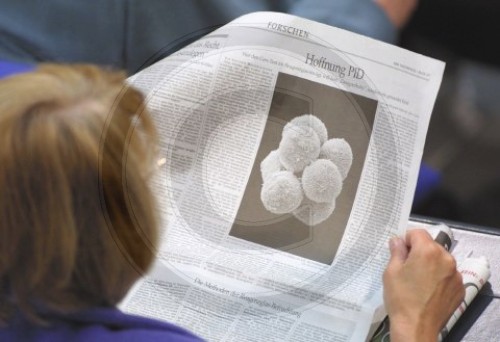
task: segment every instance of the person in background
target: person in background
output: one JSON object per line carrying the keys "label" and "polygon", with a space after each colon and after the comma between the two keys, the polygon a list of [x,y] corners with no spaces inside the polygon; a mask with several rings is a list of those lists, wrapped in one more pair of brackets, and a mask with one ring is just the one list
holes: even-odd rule
{"label": "person in background", "polygon": [[[106,341],[125,340],[186,342],[199,340],[196,336],[172,324],[122,313],[116,307],[136,280],[146,272],[153,262],[158,241],[158,209],[147,180],[154,171],[156,132],[141,94],[125,82],[124,74],[104,70],[88,65],[41,65],[35,71],[0,79],[0,340],[61,341]],[[463,298],[463,286],[453,258],[422,229],[408,232],[405,241],[396,237],[390,241],[391,258],[384,276],[385,302],[392,325],[392,341],[435,341],[440,329]],[[130,141],[128,132],[133,129],[139,131]]]}
{"label": "person in background", "polygon": [[0,60],[29,63],[48,62],[85,62],[125,69],[131,74],[176,51],[196,39],[246,13],[257,11],[275,11],[288,13],[348,30],[391,43],[396,43],[398,30],[404,26],[416,7],[418,0],[210,0],[150,0],[146,1],[124,0],[91,1],[75,0],[69,4],[66,0],[24,1],[0,0],[0,31],[2,35],[0,42]]}

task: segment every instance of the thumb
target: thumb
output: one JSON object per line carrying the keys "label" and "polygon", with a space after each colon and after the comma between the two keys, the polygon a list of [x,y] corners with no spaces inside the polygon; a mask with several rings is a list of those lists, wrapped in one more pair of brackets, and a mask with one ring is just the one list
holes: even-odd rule
{"label": "thumb", "polygon": [[389,240],[389,247],[391,255],[391,257],[389,263],[402,263],[407,259],[408,255],[408,248],[405,242],[402,238],[398,237],[394,237]]}

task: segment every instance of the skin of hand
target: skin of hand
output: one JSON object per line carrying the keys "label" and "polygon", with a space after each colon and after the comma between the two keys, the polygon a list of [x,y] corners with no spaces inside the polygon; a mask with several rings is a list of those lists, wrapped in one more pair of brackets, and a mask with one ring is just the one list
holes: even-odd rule
{"label": "skin of hand", "polygon": [[422,229],[416,229],[407,231],[406,241],[398,237],[392,238],[389,243],[391,257],[383,276],[384,288],[384,300],[391,324],[391,342],[436,341],[440,331],[454,311],[462,301],[465,293],[461,274],[457,271],[455,259],[441,246],[432,240],[428,232]]}
{"label": "skin of hand", "polygon": [[399,29],[403,27],[408,21],[416,8],[418,4],[418,0],[376,0],[375,2],[382,8],[387,15],[389,19],[395,27]]}

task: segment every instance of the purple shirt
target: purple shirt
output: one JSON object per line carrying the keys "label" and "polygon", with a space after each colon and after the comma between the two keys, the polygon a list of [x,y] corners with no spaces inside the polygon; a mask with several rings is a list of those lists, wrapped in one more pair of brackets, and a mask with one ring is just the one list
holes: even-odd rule
{"label": "purple shirt", "polygon": [[33,64],[20,63],[5,61],[0,60],[0,79],[8,76],[23,72],[32,71],[35,67],[35,65]]}
{"label": "purple shirt", "polygon": [[181,342],[199,342],[203,340],[185,330],[172,324],[138,316],[126,314],[115,308],[93,308],[69,315],[51,314],[42,315],[42,317],[50,322],[50,326],[40,326],[32,324],[19,314],[13,317],[5,328],[0,326],[0,341],[29,341],[46,342],[69,341],[98,341],[102,342],[113,341],[125,342],[130,341],[158,341]]}

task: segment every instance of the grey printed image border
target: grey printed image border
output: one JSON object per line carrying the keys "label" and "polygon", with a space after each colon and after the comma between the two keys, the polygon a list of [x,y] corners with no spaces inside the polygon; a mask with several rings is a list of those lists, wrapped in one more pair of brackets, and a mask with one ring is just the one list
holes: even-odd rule
{"label": "grey printed image border", "polygon": [[[276,83],[268,119],[246,189],[235,220],[231,228],[230,235],[234,237],[283,251],[325,264],[332,264],[345,229],[351,212],[368,148],[378,101],[329,86],[284,73],[279,73]],[[262,180],[260,169],[260,163],[271,151],[277,149],[281,139],[281,135],[284,125],[295,117],[304,114],[313,114],[326,124],[328,131],[328,138],[343,138],[351,145],[353,156],[353,162],[349,173],[344,181],[342,192],[336,199],[336,207],[332,215],[325,221],[313,227],[303,223],[290,214],[273,214],[265,209],[260,199]]]}

